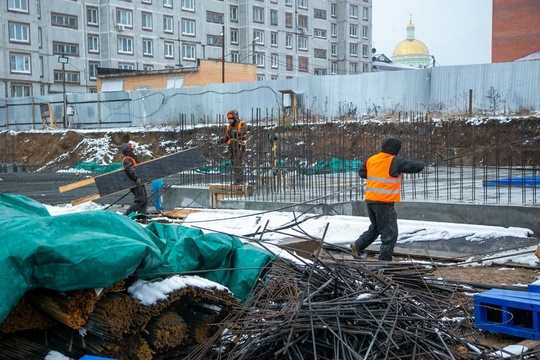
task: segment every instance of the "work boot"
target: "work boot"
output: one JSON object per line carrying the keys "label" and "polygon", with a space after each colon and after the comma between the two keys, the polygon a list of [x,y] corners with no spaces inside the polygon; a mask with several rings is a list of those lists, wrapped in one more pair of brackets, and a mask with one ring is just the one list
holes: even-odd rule
{"label": "work boot", "polygon": [[366,259],[368,258],[368,254],[366,252],[360,251],[360,253],[357,249],[355,242],[354,242],[350,245],[351,247],[351,251],[354,257],[362,259]]}

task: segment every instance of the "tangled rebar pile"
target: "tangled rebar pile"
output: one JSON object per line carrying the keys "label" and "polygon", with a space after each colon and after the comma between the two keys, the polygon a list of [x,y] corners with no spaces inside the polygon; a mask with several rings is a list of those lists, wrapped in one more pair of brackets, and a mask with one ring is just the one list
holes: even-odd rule
{"label": "tangled rebar pile", "polygon": [[430,280],[431,267],[408,263],[351,260],[350,257],[341,256],[299,265],[293,262],[281,261],[275,263],[266,280],[256,289],[254,297],[247,306],[235,308],[227,319],[223,321],[221,332],[191,353],[189,359],[200,359],[218,351],[220,359],[443,359],[479,359],[493,350],[484,340],[481,332],[474,327],[472,298],[464,293],[468,289],[438,281]]}

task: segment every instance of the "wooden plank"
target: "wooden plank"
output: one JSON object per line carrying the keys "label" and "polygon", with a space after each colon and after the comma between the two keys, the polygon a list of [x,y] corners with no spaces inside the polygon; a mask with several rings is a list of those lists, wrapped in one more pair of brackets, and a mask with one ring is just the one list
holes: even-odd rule
{"label": "wooden plank", "polygon": [[[156,159],[136,165],[135,171],[144,183],[147,183],[203,165],[203,158],[198,148],[193,148],[182,151]],[[105,174],[92,178],[98,189],[98,193],[72,201],[71,204],[75,205],[94,200],[126,190],[136,186],[135,182],[129,178],[125,170],[122,169],[117,171]],[[77,188],[77,185],[69,189]],[[82,183],[77,182],[71,185]],[[90,179],[85,179],[84,182]]]}
{"label": "wooden plank", "polygon": [[75,189],[95,183],[95,178],[88,178],[83,180],[70,184],[59,187],[59,191],[62,192],[64,192]]}

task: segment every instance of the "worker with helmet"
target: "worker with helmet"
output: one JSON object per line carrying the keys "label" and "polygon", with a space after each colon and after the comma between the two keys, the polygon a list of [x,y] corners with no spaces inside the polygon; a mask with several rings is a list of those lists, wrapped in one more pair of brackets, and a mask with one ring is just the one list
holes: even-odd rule
{"label": "worker with helmet", "polygon": [[124,157],[122,163],[124,169],[128,177],[134,181],[136,186],[129,189],[134,196],[134,202],[126,211],[124,215],[128,215],[133,212],[141,214],[146,214],[147,212],[148,202],[147,193],[143,182],[136,172],[135,167],[139,162],[137,155],[134,154],[135,146],[130,143],[126,143],[121,146],[121,150]]}
{"label": "worker with helmet", "polygon": [[242,185],[244,181],[243,168],[243,161],[246,151],[247,126],[243,121],[239,119],[237,110],[232,110],[227,113],[227,116],[229,123],[226,128],[225,135],[223,140],[228,146],[228,151],[232,166],[234,177],[234,183],[237,185]]}

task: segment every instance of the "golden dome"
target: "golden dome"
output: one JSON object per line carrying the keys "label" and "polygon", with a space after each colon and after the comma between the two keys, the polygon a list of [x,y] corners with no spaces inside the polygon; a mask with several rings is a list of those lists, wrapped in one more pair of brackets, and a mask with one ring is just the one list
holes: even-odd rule
{"label": "golden dome", "polygon": [[414,39],[412,40],[404,40],[399,43],[395,48],[392,56],[416,55],[429,55],[429,51],[427,47],[423,42],[419,40]]}

